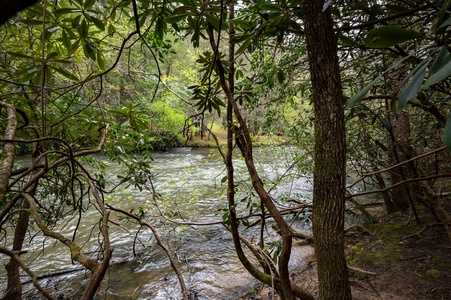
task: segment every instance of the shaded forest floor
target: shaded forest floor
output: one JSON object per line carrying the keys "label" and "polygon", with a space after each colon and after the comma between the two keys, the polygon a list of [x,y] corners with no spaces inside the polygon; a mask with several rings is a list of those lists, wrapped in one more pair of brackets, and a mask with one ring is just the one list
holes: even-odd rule
{"label": "shaded forest floor", "polygon": [[[418,224],[415,219],[406,215],[396,214],[381,218],[377,224],[351,227],[346,234],[346,246],[347,260],[350,267],[350,277],[353,299],[362,300],[383,299],[408,300],[412,299],[419,300],[451,299],[451,244],[442,225],[437,223],[430,217],[421,219],[422,225]],[[316,264],[313,260],[304,269],[293,272],[293,280],[304,287],[318,297]],[[257,285],[245,295],[241,295],[238,299],[272,299],[272,290]]]}

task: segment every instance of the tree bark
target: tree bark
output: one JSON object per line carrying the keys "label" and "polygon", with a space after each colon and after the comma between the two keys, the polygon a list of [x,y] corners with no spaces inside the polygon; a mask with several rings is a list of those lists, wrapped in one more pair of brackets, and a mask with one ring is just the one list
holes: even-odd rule
{"label": "tree bark", "polygon": [[329,8],[323,11],[324,0],[303,0],[302,5],[309,63],[313,92],[313,100],[315,116],[314,186],[313,195],[313,229],[319,281],[319,293],[321,299],[352,299],[348,277],[348,271],[344,253],[345,169],[346,165],[345,146],[345,126],[341,84],[337,52],[336,38],[333,31],[333,24]]}
{"label": "tree bark", "polygon": [[[14,161],[15,153],[15,147],[13,143],[5,143],[2,147],[2,152],[0,156],[0,206],[2,206],[5,202],[4,198],[8,189],[9,181]],[[16,110],[14,106],[0,101],[0,106],[6,107],[7,113],[7,123],[5,131],[3,135],[3,139],[14,139],[18,124],[16,116]]]}
{"label": "tree bark", "polygon": [[[2,299],[15,300],[22,300],[22,284],[20,279],[20,275],[19,264],[12,256],[8,263],[5,267],[7,274],[8,279],[6,292]],[[22,210],[20,211],[18,221],[15,228],[14,235],[13,246],[12,250],[15,251],[20,252],[22,249],[29,222],[29,205],[27,201],[24,201],[22,205]]]}
{"label": "tree bark", "polygon": [[[392,164],[398,164],[407,160],[413,157],[411,148],[409,144],[410,132],[411,132],[409,116],[406,112],[393,117],[392,124],[392,129],[390,139],[390,144],[391,148],[389,152],[390,160]],[[409,199],[411,199],[410,189],[409,185],[401,185],[401,186],[393,188],[392,192],[395,206],[395,211],[404,210],[409,207]],[[390,171],[390,177],[392,185],[396,184],[401,181],[408,179],[413,178],[413,171],[409,164],[405,164]]]}

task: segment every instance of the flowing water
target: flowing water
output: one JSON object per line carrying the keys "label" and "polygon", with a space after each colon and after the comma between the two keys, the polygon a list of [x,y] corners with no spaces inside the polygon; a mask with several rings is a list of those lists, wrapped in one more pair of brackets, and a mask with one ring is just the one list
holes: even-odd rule
{"label": "flowing water", "polygon": [[[176,225],[158,216],[151,192],[130,186],[107,196],[106,202],[128,211],[147,213],[146,221],[157,226],[162,239],[174,253],[189,290],[200,299],[233,299],[237,292],[249,290],[254,283],[252,278],[241,265],[236,256],[230,234],[222,225]],[[166,152],[157,152],[153,154],[152,170],[154,177],[153,183],[158,194],[157,202],[160,209],[173,219],[199,223],[221,221],[227,201],[224,182],[225,168],[217,151],[212,149],[177,148]],[[150,230],[143,228],[115,213],[111,213],[110,219],[118,226],[110,225],[111,243],[114,249],[111,267],[108,271],[96,299],[181,299],[179,284],[166,256],[158,246]],[[72,272],[43,279],[39,282],[53,294],[63,299],[77,299],[88,281],[89,275],[77,265],[72,265],[67,247],[37,235],[26,249],[37,256],[23,256],[38,275],[51,274],[63,270]],[[256,148],[255,159],[262,179],[274,198],[281,200],[295,199],[308,202],[311,197],[311,179],[300,176],[297,169],[290,165],[296,156],[293,148]],[[83,245],[86,252],[96,250],[99,215],[95,209],[90,209],[79,227],[76,242]],[[238,201],[243,200],[236,210],[244,212],[249,201],[251,207],[256,202],[247,178],[243,161],[237,157]],[[120,180],[116,177],[123,171],[123,166],[98,156],[105,162],[107,182],[114,183]],[[70,237],[77,226],[77,219],[69,219],[61,225],[61,232]],[[308,219],[297,216],[292,225],[306,232],[310,230]],[[300,246],[293,254],[292,268],[302,265],[304,253]],[[250,239],[258,236],[257,226],[253,229],[243,230],[243,234]],[[31,284],[27,284],[28,291],[26,299],[39,299]],[[2,269],[0,289],[4,288],[6,281]],[[280,206],[290,206],[288,201],[282,201]],[[270,228],[265,234],[275,236]]]}

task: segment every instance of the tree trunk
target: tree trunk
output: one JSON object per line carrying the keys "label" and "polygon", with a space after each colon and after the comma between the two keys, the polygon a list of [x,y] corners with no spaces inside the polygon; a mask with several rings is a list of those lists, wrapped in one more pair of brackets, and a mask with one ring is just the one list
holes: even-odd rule
{"label": "tree trunk", "polygon": [[[393,118],[392,123],[392,134],[390,144],[391,148],[389,153],[391,164],[398,164],[411,158],[412,156],[409,138],[411,130],[409,116],[407,113],[401,113]],[[411,198],[409,184],[403,184],[392,189],[392,191],[395,207],[395,211],[407,209],[409,206],[409,199]],[[403,165],[390,171],[390,179],[392,185],[399,183],[399,182],[413,177],[412,169],[409,164],[403,164]]]}
{"label": "tree trunk", "polygon": [[[22,300],[22,286],[20,278],[20,274],[19,263],[15,259],[11,257],[8,263],[5,267],[7,271],[7,278],[8,276],[6,293],[2,299],[9,300]],[[29,209],[29,205],[27,201],[23,201],[22,210],[20,211],[18,221],[14,233],[13,247],[12,251],[21,251],[22,249],[26,233],[28,228],[29,220],[30,215],[28,209]]]}
{"label": "tree trunk", "polygon": [[313,100],[315,115],[314,187],[313,194],[313,229],[319,281],[319,293],[321,299],[352,299],[348,277],[348,271],[344,253],[345,169],[346,165],[345,146],[345,126],[340,74],[337,53],[336,38],[333,31],[333,24],[329,8],[323,12],[324,0],[303,0],[302,5],[309,62],[313,93]]}

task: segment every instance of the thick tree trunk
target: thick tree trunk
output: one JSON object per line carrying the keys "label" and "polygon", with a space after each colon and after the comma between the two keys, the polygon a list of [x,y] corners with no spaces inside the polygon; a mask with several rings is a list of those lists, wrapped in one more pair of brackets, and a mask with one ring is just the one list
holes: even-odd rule
{"label": "thick tree trunk", "polygon": [[345,152],[345,126],[340,74],[337,53],[336,39],[333,32],[333,24],[329,8],[323,12],[324,0],[303,0],[302,3],[310,71],[313,90],[313,99],[315,115],[315,147],[314,160],[315,164],[313,200],[313,230],[318,271],[320,299],[351,299],[351,295],[346,262],[344,252],[345,166],[346,161]]}

